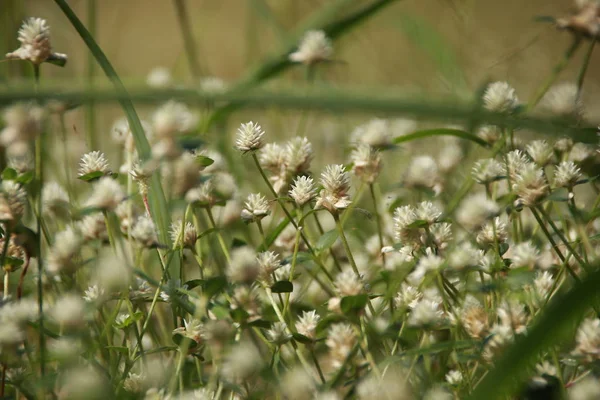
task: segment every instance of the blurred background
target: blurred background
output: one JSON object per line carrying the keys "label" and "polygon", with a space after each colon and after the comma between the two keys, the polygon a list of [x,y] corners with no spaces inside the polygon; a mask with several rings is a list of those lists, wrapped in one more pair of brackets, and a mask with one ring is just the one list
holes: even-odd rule
{"label": "blurred background", "polygon": [[[505,80],[515,87],[519,98],[525,102],[544,81],[573,41],[569,33],[557,31],[551,24],[535,21],[536,16],[566,16],[572,7],[572,0],[399,0],[384,8],[365,22],[334,42],[335,62],[321,69],[319,79],[340,87],[348,85],[375,89],[384,87],[398,92],[418,93],[435,99],[448,94],[472,94],[489,80]],[[233,84],[269,56],[277,52],[293,30],[332,0],[187,0],[185,4],[197,55],[199,77],[217,77]],[[168,67],[176,82],[192,85],[194,81],[186,55],[175,0],[72,0],[68,3],[95,34],[96,39],[121,77],[129,87],[144,85],[147,76],[156,67]],[[90,69],[87,48],[53,0],[0,0],[0,52],[17,49],[17,31],[24,17],[35,16],[47,19],[51,26],[53,50],[69,54],[69,61],[65,69],[45,64],[42,72],[45,83],[56,79],[66,85],[84,85],[90,73],[99,86],[108,83],[98,67]],[[350,133],[354,126],[378,115],[330,115],[323,118],[313,116],[306,125],[306,135],[330,142],[328,146],[315,145],[318,161],[319,153]],[[228,131],[234,133],[238,122],[255,118],[267,126],[269,135],[286,138],[293,136],[300,112],[267,112],[262,114],[237,112],[230,117]],[[596,50],[592,57],[583,95],[587,118],[596,121],[600,52]],[[23,62],[1,62],[0,68],[1,85],[9,85],[31,74],[31,66]],[[105,137],[116,119],[122,116],[118,106],[99,106],[95,124],[96,136]],[[304,73],[301,67],[292,68],[265,84],[286,87],[304,85]],[[583,45],[557,81],[575,81],[587,48]],[[78,111],[67,114],[69,127],[75,127],[78,134],[85,130],[84,113]],[[368,0],[354,0],[344,12],[369,4]],[[328,156],[343,157],[344,148],[334,146]],[[141,117],[147,117],[151,111],[150,106],[139,106]],[[99,148],[110,153],[110,142],[99,141]],[[329,158],[328,162],[343,161]]]}

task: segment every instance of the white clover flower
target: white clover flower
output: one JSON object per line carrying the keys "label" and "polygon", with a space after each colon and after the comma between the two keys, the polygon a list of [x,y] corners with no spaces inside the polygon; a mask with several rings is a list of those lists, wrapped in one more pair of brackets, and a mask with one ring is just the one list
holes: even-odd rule
{"label": "white clover flower", "polygon": [[126,260],[113,253],[103,254],[98,260],[95,272],[95,280],[102,289],[110,292],[124,290],[128,289],[132,281],[132,274]]}
{"label": "white clover flower", "polygon": [[417,219],[426,221],[430,225],[435,224],[442,215],[442,211],[435,205],[429,201],[423,201],[417,206],[415,210],[417,217]]}
{"label": "white clover flower", "polygon": [[237,135],[235,143],[235,147],[239,150],[245,153],[247,152],[259,150],[264,146],[263,137],[265,133],[261,126],[251,121],[247,123],[242,123],[240,127],[237,131]]}
{"label": "white clover flower", "polygon": [[519,102],[514,89],[506,82],[494,82],[487,87],[483,97],[484,105],[487,110],[498,112],[512,112],[518,106]]}
{"label": "white clover flower", "polygon": [[277,253],[270,251],[265,251],[257,255],[257,262],[261,269],[261,275],[264,277],[269,277],[277,271],[281,266],[281,262]]}
{"label": "white clover flower", "polygon": [[77,259],[83,243],[83,239],[81,233],[71,227],[67,227],[64,231],[59,232],[55,235],[54,242],[49,252],[48,259],[47,269],[49,273],[54,274],[62,272],[73,272],[78,265]]}
{"label": "white clover flower", "polygon": [[188,132],[194,129],[198,121],[198,116],[189,109],[187,105],[171,100],[164,104],[155,111],[152,120],[153,130],[159,139],[167,139],[171,138],[175,135]]}
{"label": "white clover flower", "polygon": [[424,298],[415,305],[410,314],[408,320],[408,324],[412,326],[430,326],[435,325],[442,321],[444,313],[441,308],[441,304],[439,301]]}
{"label": "white clover flower", "polygon": [[527,242],[520,243],[514,246],[511,250],[511,254],[512,266],[517,267],[528,267],[532,269],[538,264],[540,253],[538,249],[529,241],[525,241]]}
{"label": "white clover flower", "polygon": [[123,388],[127,391],[131,393],[141,393],[145,392],[146,388],[146,377],[143,373],[141,374],[137,374],[129,371],[127,378],[123,381]]}
{"label": "white clover flower", "polygon": [[414,282],[418,282],[422,281],[424,277],[427,273],[436,271],[440,271],[444,265],[444,259],[439,256],[434,254],[427,249],[428,251],[426,255],[420,258],[415,269],[410,275]]}
{"label": "white clover flower", "polygon": [[467,243],[457,246],[450,254],[448,258],[448,263],[450,267],[456,270],[462,270],[468,267],[475,267],[479,265],[484,255],[483,250],[478,249],[468,242]]}
{"label": "white clover flower", "polygon": [[99,172],[104,175],[110,172],[109,169],[109,165],[105,155],[99,151],[93,151],[83,155],[80,161],[80,166],[78,175],[81,177],[92,173]]}
{"label": "white clover flower", "polygon": [[277,176],[282,175],[285,171],[286,168],[285,151],[284,147],[279,144],[275,143],[268,143],[260,150],[259,157],[259,161],[262,168]]}
{"label": "white clover flower", "polygon": [[191,204],[194,203],[198,203],[198,205],[205,207],[210,207],[214,205],[217,201],[215,194],[214,182],[214,178],[211,178],[201,183],[198,187],[196,187],[191,189],[186,193],[185,198],[186,202]]}
{"label": "white clover flower", "polygon": [[526,206],[532,206],[538,203],[549,191],[549,187],[547,183],[542,169],[531,163],[527,163],[517,173],[512,188],[513,190]]}
{"label": "white clover flower", "polygon": [[394,212],[394,234],[395,240],[406,246],[413,246],[420,247],[420,236],[421,234],[418,228],[413,227],[412,224],[418,220],[418,216],[414,208],[409,205],[396,208]]}
{"label": "white clover flower", "polygon": [[48,182],[43,187],[43,192],[42,196],[43,202],[43,212],[50,215],[57,217],[65,216],[69,210],[69,196],[62,186],[56,182]]}
{"label": "white clover flower", "polygon": [[156,228],[154,223],[150,217],[145,215],[138,218],[133,227],[130,233],[131,237],[134,239],[144,247],[149,248],[156,246],[158,243],[158,238]]}
{"label": "white clover flower", "polygon": [[356,336],[352,328],[349,324],[342,323],[332,324],[329,329],[327,338],[325,343],[329,349],[332,368],[337,369],[341,367],[357,342]]}
{"label": "white clover flower", "polygon": [[59,298],[50,310],[50,314],[55,321],[60,325],[70,329],[80,328],[86,325],[85,316],[85,304],[81,298],[82,297],[72,294],[66,294]]}
{"label": "white clover flower", "polygon": [[494,144],[499,140],[502,135],[502,133],[499,127],[494,125],[484,125],[480,127],[476,135],[486,142],[490,144]]}
{"label": "white clover flower", "polygon": [[413,398],[410,386],[405,378],[407,372],[401,367],[391,366],[383,377],[379,377],[372,373],[364,379],[360,381],[356,388],[357,400],[370,400],[374,399],[389,400],[408,400]]}
{"label": "white clover flower", "polygon": [[588,375],[587,377],[576,383],[568,390],[569,395],[568,398],[570,400],[594,400],[600,398],[600,380],[592,375]]}
{"label": "white clover flower", "polygon": [[100,287],[97,285],[92,285],[85,289],[83,298],[86,302],[93,303],[98,301],[104,297],[105,292],[104,288]]}
{"label": "white clover flower", "polygon": [[[129,122],[127,118],[121,118],[116,120],[111,129],[111,134],[112,138],[116,144],[123,145],[126,150],[136,156],[137,152],[135,145],[135,141],[134,136],[129,125]],[[150,124],[145,120],[140,120],[145,135],[151,144],[154,140],[154,133]],[[121,169],[128,171],[132,166],[125,164]]]}
{"label": "white clover flower", "polygon": [[581,324],[578,329],[576,336],[576,349],[572,352],[576,355],[582,356],[588,362],[594,361],[600,359],[600,319],[596,318],[586,318]]}
{"label": "white clover flower", "polygon": [[149,72],[145,82],[151,87],[154,88],[167,88],[172,85],[173,80],[171,72],[168,68],[164,67],[155,67]]}
{"label": "white clover flower", "polygon": [[125,198],[125,194],[120,184],[115,180],[109,177],[103,177],[94,184],[92,194],[85,203],[86,207],[99,208],[109,211],[113,211]]}
{"label": "white clover flower", "polygon": [[526,331],[526,325],[529,318],[524,305],[516,300],[510,300],[512,301],[505,302],[497,309],[497,313],[502,325],[511,327],[517,335]]}
{"label": "white clover flower", "polygon": [[315,209],[325,208],[332,213],[336,213],[348,207],[351,202],[348,193],[350,189],[350,178],[343,165],[337,164],[326,166],[325,171],[322,172],[320,182],[323,187],[317,198]]}
{"label": "white clover flower", "polygon": [[517,175],[526,165],[531,164],[527,157],[522,151],[518,150],[514,150],[506,154],[506,167],[509,178],[513,181],[515,180]]}
{"label": "white clover flower", "polygon": [[96,213],[91,215],[86,215],[82,220],[77,223],[77,228],[82,233],[83,239],[87,241],[92,240],[99,239],[104,241],[108,239],[108,232],[106,226],[106,222],[103,213]]}
{"label": "white clover flower", "polygon": [[7,211],[11,218],[5,218],[9,220],[19,220],[24,215],[27,204],[27,193],[21,185],[14,181],[8,180],[3,180],[0,185],[0,195],[4,201],[7,208]]}
{"label": "white clover flower", "polygon": [[183,227],[183,221],[180,219],[171,224],[170,236],[173,243],[177,247],[193,248],[197,240],[197,232],[195,226],[191,223],[187,221]]}
{"label": "white clover flower", "polygon": [[352,152],[350,156],[351,163],[353,164],[353,173],[367,183],[373,183],[379,175],[382,165],[381,153],[369,145],[363,143],[356,146],[356,147]]}
{"label": "white clover flower", "polygon": [[267,339],[271,342],[279,346],[284,344],[288,342],[292,337],[291,333],[289,332],[285,323],[277,322],[270,326],[272,327],[266,332]]}
{"label": "white clover flower", "polygon": [[540,272],[538,271],[535,278],[533,283],[533,287],[535,292],[536,299],[539,301],[544,301],[550,296],[551,292],[554,287],[554,278],[550,272],[546,271]]}
{"label": "white clover flower", "polygon": [[483,246],[490,246],[495,245],[496,242],[501,243],[505,243],[508,239],[508,233],[506,225],[498,216],[494,220],[486,222],[481,228],[477,235],[476,239],[477,243]]}
{"label": "white clover flower", "polygon": [[34,64],[38,65],[50,59],[66,62],[67,58],[65,54],[52,52],[50,40],[50,29],[45,19],[32,17],[24,21],[18,33],[18,40],[21,46],[13,52],[5,54],[7,59],[15,59],[28,60]]}
{"label": "white clover flower", "polygon": [[459,319],[466,332],[473,338],[481,339],[487,334],[489,327],[489,319],[485,310],[477,300],[471,296],[466,298],[465,302],[459,311]]}
{"label": "white clover flower", "polygon": [[314,198],[316,194],[316,190],[313,179],[308,176],[300,176],[295,179],[289,192],[290,197],[295,201],[298,206],[302,206],[310,201]]}
{"label": "white clover flower", "polygon": [[33,141],[41,132],[45,118],[45,113],[44,109],[33,103],[17,103],[3,110],[3,118],[5,122],[5,126],[0,133],[0,144],[7,148],[7,153],[13,156],[22,156],[29,152],[29,142]]}
{"label": "white clover flower", "polygon": [[352,270],[347,270],[337,275],[334,283],[337,291],[341,297],[350,296],[354,296],[359,294],[363,291],[364,285],[363,283],[356,275]]}
{"label": "white clover flower", "polygon": [[283,157],[285,168],[290,175],[294,176],[300,174],[306,173],[309,171],[311,162],[313,157],[313,151],[311,142],[305,137],[295,137],[287,142],[283,151]]}
{"label": "white clover flower", "polygon": [[482,159],[478,161],[473,165],[472,170],[472,175],[475,181],[481,184],[487,184],[499,179],[501,177],[506,173],[504,167],[501,163],[496,160],[492,158]]}
{"label": "white clover flower", "polygon": [[435,159],[427,155],[413,157],[406,171],[404,181],[407,186],[412,187],[422,187],[436,189],[440,182],[439,169]]}
{"label": "white clover flower", "polygon": [[250,194],[244,204],[244,208],[241,213],[241,218],[247,223],[260,221],[263,218],[270,214],[270,210],[269,203],[266,198],[259,193]]}
{"label": "white clover flower", "polygon": [[464,199],[456,213],[456,220],[468,230],[474,230],[482,226],[487,220],[496,216],[500,213],[500,206],[494,201],[490,199],[483,193],[476,194],[473,194]]}
{"label": "white clover flower", "polygon": [[574,83],[565,82],[553,86],[548,90],[540,102],[540,107],[556,116],[564,117],[568,116],[577,117],[581,117],[583,113],[583,104],[580,97],[578,86]]}
{"label": "white clover flower", "polygon": [[582,176],[580,168],[572,161],[562,161],[556,168],[554,172],[554,185],[557,187],[565,187],[570,189],[580,180]]}
{"label": "white clover flower", "polygon": [[[355,128],[351,135],[351,142],[358,144],[365,144],[377,149],[389,147],[392,143],[393,128],[390,121],[382,119],[374,119]],[[402,120],[398,121],[408,121],[409,125],[401,129],[397,133],[399,136],[414,130],[416,125],[414,121]]]}
{"label": "white clover flower", "polygon": [[310,311],[303,311],[302,315],[295,324],[296,329],[300,334],[312,339],[315,339],[317,325],[320,320],[319,313],[318,315],[314,309]]}
{"label": "white clover flower", "polygon": [[329,60],[333,53],[332,45],[330,40],[326,35],[324,31],[318,30],[314,30],[306,32],[297,50],[289,55],[290,61],[310,65],[320,62]]}
{"label": "white clover flower", "polygon": [[462,373],[458,370],[450,370],[445,376],[446,381],[449,385],[456,386],[460,385],[463,381],[463,377]]}
{"label": "white clover flower", "polygon": [[394,300],[397,307],[405,307],[410,309],[414,308],[423,297],[423,293],[417,288],[413,286],[406,283],[402,283],[400,290],[395,297]]}
{"label": "white clover flower", "polygon": [[231,253],[231,262],[228,267],[227,274],[232,282],[236,282],[249,284],[255,281],[261,271],[261,269],[257,260],[255,251],[248,246],[235,248]]}
{"label": "white clover flower", "polygon": [[247,342],[241,342],[231,348],[229,352],[226,356],[221,369],[221,373],[224,378],[232,382],[243,382],[252,376],[255,372],[259,371],[263,363],[261,356],[255,346]]}
{"label": "white clover flower", "polygon": [[538,166],[543,167],[549,164],[553,161],[554,157],[554,152],[552,146],[549,145],[547,141],[543,140],[537,140],[530,142],[526,147],[527,152],[531,158]]}

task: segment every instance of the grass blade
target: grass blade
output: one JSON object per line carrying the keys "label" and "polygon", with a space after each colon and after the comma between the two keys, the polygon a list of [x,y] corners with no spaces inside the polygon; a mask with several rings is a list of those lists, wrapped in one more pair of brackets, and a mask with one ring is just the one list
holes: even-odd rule
{"label": "grass blade", "polygon": [[480,146],[487,147],[488,143],[479,137],[475,135],[465,131],[454,129],[440,128],[442,129],[435,129],[418,131],[413,133],[397,137],[392,141],[396,144],[414,140],[419,139],[436,136],[452,136],[471,141],[480,145]]}
{"label": "grass blade", "polygon": [[[137,151],[142,160],[148,159],[151,155],[151,149],[134,106],[125,88],[113,67],[102,50],[93,37],[70,7],[65,0],[55,0],[55,2],[61,9],[85,43],[102,69],[113,85],[116,91],[120,96],[118,100],[126,116],[134,138]],[[155,173],[151,181],[149,199],[151,210],[158,227],[162,243],[171,243],[168,233],[169,215],[166,200],[161,186],[159,177]]]}
{"label": "grass blade", "polygon": [[598,288],[600,284],[600,270],[596,270],[581,282],[574,285],[571,290],[562,295],[557,295],[528,331],[527,335],[519,338],[512,346],[507,349],[502,357],[495,363],[495,367],[489,372],[467,399],[503,399],[513,394],[535,365],[538,356],[552,347],[560,344],[572,336],[578,322],[582,316],[598,298]]}

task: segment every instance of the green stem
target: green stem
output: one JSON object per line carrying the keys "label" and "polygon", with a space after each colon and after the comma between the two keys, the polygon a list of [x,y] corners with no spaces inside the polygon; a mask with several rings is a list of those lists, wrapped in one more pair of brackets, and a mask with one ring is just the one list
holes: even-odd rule
{"label": "green stem", "polygon": [[217,227],[212,211],[210,207],[205,207],[212,228],[216,230],[218,240],[225,257],[228,264],[231,264],[231,260],[230,255],[222,235],[221,234]]}
{"label": "green stem", "polygon": [[591,58],[592,53],[596,43],[596,39],[595,37],[590,40],[590,43],[587,51],[581,68],[577,80],[578,95],[580,97],[584,81],[589,65]]}
{"label": "green stem", "polygon": [[[383,232],[381,217],[379,210],[378,203],[375,190],[373,182],[369,186],[370,191],[375,213],[377,225],[377,231],[380,247],[381,250],[384,247]],[[385,253],[381,253],[383,266],[385,269],[386,262],[386,258]]]}
{"label": "green stem", "polygon": [[534,108],[539,102],[554,83],[560,74],[566,67],[574,55],[576,51],[579,47],[581,43],[581,38],[578,36],[573,39],[573,43],[571,45],[567,50],[563,58],[553,69],[551,74],[541,87],[533,98],[531,102],[527,105],[526,110],[528,111]]}
{"label": "green stem", "polygon": [[[87,128],[85,136],[87,144],[90,150],[96,149],[95,136],[96,115],[95,110],[95,105],[93,100],[86,105],[85,111]],[[96,4],[96,0],[87,0],[87,23],[90,34],[94,37],[97,37],[96,21],[97,23],[96,13],[97,9]],[[86,75],[88,90],[94,90],[95,72],[96,62],[93,53],[88,51],[86,63]]]}
{"label": "green stem", "polygon": [[193,78],[200,78],[201,73],[196,52],[197,45],[194,39],[188,16],[188,11],[186,7],[185,0],[174,0],[175,10],[176,10],[178,22],[181,29],[186,54],[188,61],[191,74]]}
{"label": "green stem", "polygon": [[[256,153],[252,153],[252,157],[257,168],[265,183],[285,214],[296,230],[299,230],[299,226],[287,209],[283,201],[278,195],[274,189],[264,171],[261,166]],[[333,282],[333,278],[329,272],[323,264],[318,259],[314,250],[306,236],[301,232],[301,236],[304,242],[311,253],[314,257],[321,269],[328,278],[330,282]]]}
{"label": "green stem", "polygon": [[[45,349],[44,324],[43,301],[43,277],[44,271],[42,249],[42,221],[43,197],[42,199],[44,175],[43,174],[43,132],[35,139],[35,174],[38,185],[38,192],[36,208],[37,209],[36,228],[37,234],[36,241],[36,245],[38,264],[38,276],[37,283],[38,305],[40,333],[39,341],[40,359],[40,373],[43,380],[45,373]],[[40,75],[40,66],[34,63],[34,71],[36,92],[39,89]]]}
{"label": "green stem", "polygon": [[558,228],[554,223],[549,215],[545,211],[542,207],[538,207],[538,209],[541,214],[547,221],[554,231],[564,244],[568,250],[573,256],[585,271],[589,273],[587,264],[581,257],[573,248],[562,232]]}

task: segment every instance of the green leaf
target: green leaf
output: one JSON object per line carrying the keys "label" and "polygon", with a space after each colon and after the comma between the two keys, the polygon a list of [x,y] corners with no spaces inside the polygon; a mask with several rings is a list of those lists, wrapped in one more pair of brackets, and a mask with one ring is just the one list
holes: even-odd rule
{"label": "green leaf", "polygon": [[194,279],[186,282],[185,282],[184,286],[186,286],[188,290],[190,290],[194,289],[194,288],[202,285],[205,281],[202,279]]}
{"label": "green leaf", "polygon": [[66,65],[67,61],[67,57],[62,57],[51,54],[45,61],[45,62],[56,66],[63,67]]}
{"label": "green leaf", "polygon": [[292,333],[293,338],[298,342],[305,344],[311,344],[315,342],[310,338],[304,335],[297,333]]}
{"label": "green leaf", "polygon": [[258,252],[263,252],[267,250],[275,241],[279,235],[280,235],[290,222],[288,218],[284,217],[274,230],[267,235],[265,242],[258,247]]}
{"label": "green leaf", "polygon": [[339,236],[337,229],[334,229],[324,233],[318,240],[315,246],[315,252],[319,253],[330,248],[335,242]]}
{"label": "green leaf", "polygon": [[123,346],[106,346],[105,348],[109,350],[114,351],[120,353],[124,355],[128,355],[128,348]]}
{"label": "green leaf", "polygon": [[482,399],[504,399],[513,395],[519,388],[522,382],[528,378],[530,372],[534,367],[540,355],[547,352],[554,347],[571,340],[579,322],[585,312],[589,310],[591,306],[597,302],[598,290],[600,283],[600,272],[598,265],[594,265],[594,271],[580,282],[575,283],[569,291],[563,294],[557,294],[535,319],[532,325],[528,327],[527,334],[518,336],[513,344],[504,350],[502,355],[494,363],[494,368],[487,373],[467,399],[471,400]]}
{"label": "green leaf", "polygon": [[417,220],[413,222],[406,226],[406,228],[411,229],[421,228],[424,227],[428,226],[428,222],[424,220]]}
{"label": "green leaf", "polygon": [[28,171],[18,176],[15,181],[18,183],[25,185],[25,184],[29,184],[33,180],[34,176],[34,172],[32,171]]}
{"label": "green leaf", "polygon": [[478,348],[481,346],[481,342],[472,340],[461,340],[457,341],[447,341],[436,343],[430,346],[412,349],[403,352],[398,355],[400,358],[409,356],[410,357],[420,355],[427,355],[439,353],[444,351],[465,349],[472,348]]}
{"label": "green leaf", "polygon": [[348,316],[355,316],[359,312],[363,310],[367,303],[369,299],[367,294],[358,294],[360,295],[342,297],[340,307],[343,313]]}
{"label": "green leaf", "polygon": [[97,180],[105,175],[105,173],[101,171],[95,171],[78,177],[78,179],[79,179],[86,182],[92,182],[96,180]]}
{"label": "green leaf", "polygon": [[248,312],[241,308],[236,308],[230,312],[230,314],[234,322],[242,323],[246,321],[249,317],[249,316]]}
{"label": "green leaf", "polygon": [[425,20],[415,15],[403,15],[401,19],[399,26],[409,40],[416,47],[426,53],[446,82],[450,83],[458,89],[463,90],[467,88],[467,83],[462,69],[458,62],[456,55],[452,48],[452,44],[443,36],[437,31],[436,27]]}
{"label": "green leaf", "polygon": [[291,293],[293,290],[293,286],[292,282],[286,280],[282,280],[274,283],[271,287],[271,291],[274,293]]}
{"label": "green leaf", "polygon": [[196,161],[200,166],[205,167],[212,165],[214,162],[214,160],[208,157],[201,155],[196,155],[195,158]]}
{"label": "green leaf", "polygon": [[2,173],[2,180],[15,180],[16,177],[17,179],[17,173],[14,169],[6,167]]}
{"label": "green leaf", "polygon": [[471,141],[480,145],[484,147],[488,147],[488,143],[479,137],[475,135],[468,132],[456,129],[442,128],[437,129],[423,130],[397,137],[393,141],[393,143],[398,144],[418,139],[422,139],[437,136],[452,136]]}
{"label": "green leaf", "polygon": [[266,329],[270,329],[272,324],[271,322],[264,320],[260,319],[248,323],[248,326],[256,327]]}
{"label": "green leaf", "polygon": [[203,291],[204,295],[210,298],[224,290],[227,286],[227,280],[224,276],[220,276],[207,279],[201,284]]}

